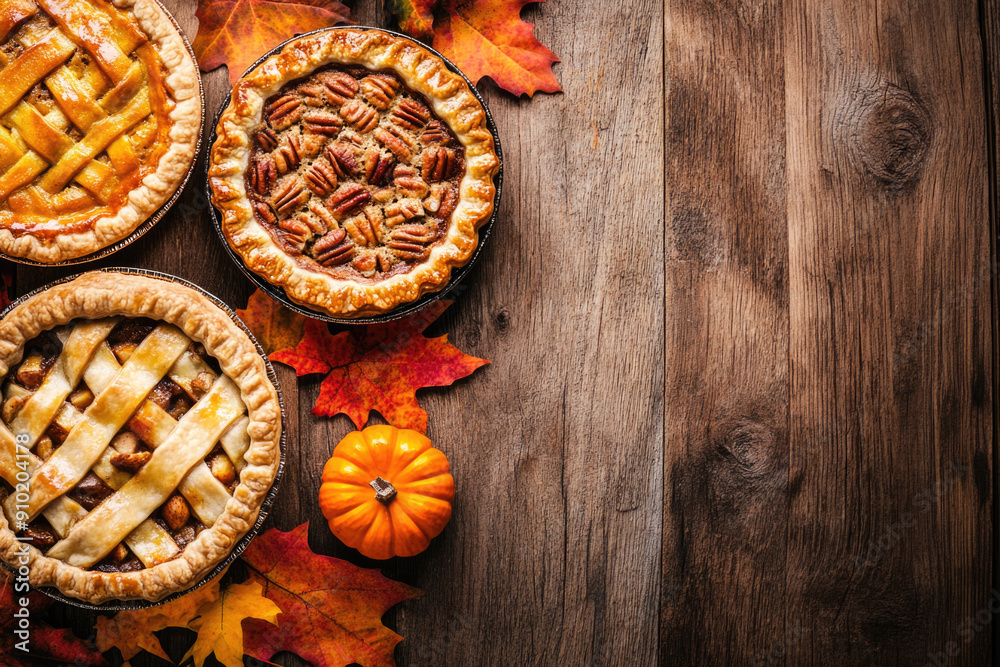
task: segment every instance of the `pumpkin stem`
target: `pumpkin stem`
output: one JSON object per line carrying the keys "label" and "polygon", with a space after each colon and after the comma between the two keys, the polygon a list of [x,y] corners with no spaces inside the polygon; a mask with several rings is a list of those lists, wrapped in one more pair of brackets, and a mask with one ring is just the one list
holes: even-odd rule
{"label": "pumpkin stem", "polygon": [[370,482],[370,485],[376,492],[375,496],[378,501],[386,505],[390,504],[397,494],[395,487],[388,481],[379,476],[374,480]]}

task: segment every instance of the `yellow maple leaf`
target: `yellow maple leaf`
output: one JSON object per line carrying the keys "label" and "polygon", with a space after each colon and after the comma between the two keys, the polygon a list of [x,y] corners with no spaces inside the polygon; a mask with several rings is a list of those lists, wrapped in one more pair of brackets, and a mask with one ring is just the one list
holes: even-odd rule
{"label": "yellow maple leaf", "polygon": [[228,667],[243,667],[243,636],[242,621],[247,618],[260,619],[276,625],[281,609],[262,594],[261,583],[251,581],[228,586],[217,599],[204,605],[198,611],[200,616],[187,625],[199,634],[196,641],[181,662],[193,656],[195,667],[201,667],[209,654],[214,653],[217,660]]}
{"label": "yellow maple leaf", "polygon": [[121,611],[113,617],[98,616],[96,627],[96,643],[101,653],[116,647],[120,650],[126,666],[130,659],[143,650],[170,661],[157,638],[153,633],[169,627],[187,627],[193,617],[198,616],[201,608],[218,600],[224,572],[210,582],[184,596],[160,606],[137,610]]}

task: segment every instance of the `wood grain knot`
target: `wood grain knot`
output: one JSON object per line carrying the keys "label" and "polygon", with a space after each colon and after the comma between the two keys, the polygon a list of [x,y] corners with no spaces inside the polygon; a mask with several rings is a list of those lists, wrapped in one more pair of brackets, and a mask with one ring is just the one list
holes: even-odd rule
{"label": "wood grain knot", "polygon": [[901,188],[912,182],[919,176],[930,145],[932,130],[931,118],[924,106],[909,92],[895,85],[885,85],[880,88],[867,90],[852,100],[847,120],[849,153],[856,167],[890,188]]}
{"label": "wood grain knot", "polygon": [[493,322],[495,330],[499,333],[505,333],[509,330],[511,323],[510,313],[506,309],[502,309],[494,315]]}
{"label": "wood grain knot", "polygon": [[763,423],[747,420],[739,420],[734,423],[719,436],[715,443],[718,454],[731,465],[732,471],[744,479],[752,479],[767,476],[776,470],[776,437],[774,431]]}

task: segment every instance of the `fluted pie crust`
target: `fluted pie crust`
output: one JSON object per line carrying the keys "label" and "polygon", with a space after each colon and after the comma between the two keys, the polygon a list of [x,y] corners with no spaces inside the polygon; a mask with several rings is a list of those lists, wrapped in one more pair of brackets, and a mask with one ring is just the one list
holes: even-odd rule
{"label": "fluted pie crust", "polygon": [[0,4],[0,162],[0,253],[46,264],[88,256],[127,237],[170,200],[190,170],[201,133],[202,107],[198,70],[183,37],[158,0],[6,0]]}
{"label": "fluted pie crust", "polygon": [[[453,268],[463,266],[471,259],[478,243],[478,230],[492,216],[495,191],[493,179],[500,165],[483,108],[462,77],[450,71],[442,60],[413,41],[378,30],[332,29],[290,41],[279,53],[269,58],[235,84],[230,106],[221,115],[210,159],[209,174],[213,203],[221,213],[221,228],[230,245],[251,270],[282,289],[292,301],[334,317],[355,318],[379,315],[447,285]],[[255,138],[262,128],[268,128],[265,113],[273,113],[275,96],[288,85],[329,67],[363,68],[371,74],[390,73],[398,77],[409,91],[420,97],[438,121],[444,122],[461,150],[464,173],[458,183],[458,201],[443,233],[427,248],[426,255],[403,272],[386,270],[358,278],[309,260],[279,244],[255,213],[247,184],[257,175],[248,171],[256,147]],[[359,109],[369,113],[371,97],[364,97],[364,88],[352,101],[356,108],[333,120],[356,133],[377,132],[390,126],[384,115],[377,130],[362,127],[355,117]],[[349,220],[346,231],[355,233]],[[404,229],[403,240],[410,241]]]}
{"label": "fluted pie crust", "polygon": [[[35,388],[30,401],[18,409],[28,413],[46,403],[74,414],[71,398],[63,399],[77,376],[93,386],[92,375],[100,376],[104,362],[107,388],[93,393],[90,404],[53,453],[17,457],[13,430],[29,433],[30,429],[5,409],[0,426],[0,472],[11,487],[20,461],[34,460],[28,491],[42,501],[38,506],[53,526],[59,514],[72,516],[55,544],[44,551],[18,540],[7,519],[15,496],[8,495],[0,512],[0,558],[15,568],[27,564],[31,585],[55,587],[65,595],[95,604],[114,599],[141,599],[155,601],[193,586],[230,554],[239,540],[252,527],[280,466],[281,411],[276,390],[268,379],[266,366],[250,338],[220,308],[192,288],[152,277],[94,272],[45,290],[18,305],[0,321],[0,376],[7,376],[5,386],[14,381],[9,375],[21,362],[26,343],[46,331],[62,331],[63,350],[49,373],[59,375]],[[202,472],[214,486],[219,484],[197,459],[224,441],[191,436],[213,429],[222,434],[238,428],[243,442],[239,471],[216,510],[211,526],[200,526],[196,537],[177,550],[168,537],[146,543],[148,565],[134,571],[97,571],[91,566],[107,547],[118,542],[115,524],[137,504],[159,503],[160,494],[179,493],[178,487],[149,471],[164,471],[189,483],[194,472]],[[87,512],[68,495],[44,497],[47,488],[58,492],[59,477],[44,469],[66,448],[86,448],[100,429],[113,435],[119,420],[131,429],[144,412],[160,416],[144,423],[162,426],[166,420],[165,435],[138,471],[110,470],[123,478],[115,492]],[[168,366],[171,374],[197,346],[218,363],[218,375],[207,372],[200,399],[174,423],[149,395],[140,409],[117,407],[136,385],[155,383]],[[114,358],[102,338],[115,322],[132,322],[131,318],[147,318],[157,323],[154,332],[124,359],[119,373]],[[141,554],[135,538],[143,526],[162,537],[166,533],[160,514],[148,517],[123,542]],[[196,506],[210,489],[203,479],[186,496]],[[173,354],[165,362],[149,341],[161,331],[160,346]],[[164,539],[172,545],[164,560],[155,558]],[[123,507],[112,506],[118,494],[130,499]],[[74,460],[74,451],[68,451],[59,464]],[[89,446],[104,449],[107,443],[101,440]],[[149,375],[150,356],[158,374]],[[79,434],[86,422],[97,425]],[[139,430],[148,443],[157,439]],[[18,559],[25,548],[26,562]]]}

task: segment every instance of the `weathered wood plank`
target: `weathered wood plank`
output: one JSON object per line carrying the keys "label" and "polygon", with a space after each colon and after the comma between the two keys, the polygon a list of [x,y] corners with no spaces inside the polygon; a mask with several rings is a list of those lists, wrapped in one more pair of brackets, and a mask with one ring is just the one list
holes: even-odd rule
{"label": "weathered wood plank", "polygon": [[781,2],[708,3],[691,0],[670,0],[665,15],[667,206],[666,247],[666,429],[661,664],[750,665],[784,637],[785,539],[788,396],[788,248],[785,217],[785,123]]}
{"label": "weathered wood plank", "polygon": [[878,1],[792,0],[786,4],[785,31],[787,120],[790,328],[790,447],[786,628],[801,627],[802,639],[787,649],[790,664],[821,664],[835,655],[839,664],[923,664],[935,655],[949,664],[989,664],[989,632],[963,633],[959,624],[986,606],[990,595],[992,478],[991,281],[981,50],[975,3],[927,0],[917,4]]}
{"label": "weathered wood plank", "polygon": [[463,296],[441,326],[468,352],[494,360],[490,366],[453,390],[428,392],[424,400],[431,415],[430,434],[446,449],[456,470],[458,499],[451,525],[427,555],[398,563],[427,593],[401,611],[400,630],[410,638],[399,650],[401,664],[484,665],[545,664],[652,664],[656,656],[662,453],[662,146],[661,4],[651,0],[633,0],[599,4],[583,12],[571,3],[554,1],[526,9],[524,16],[541,40],[566,61],[555,69],[566,94],[517,101],[487,83],[482,85],[501,133],[505,155],[505,194],[494,235]]}

